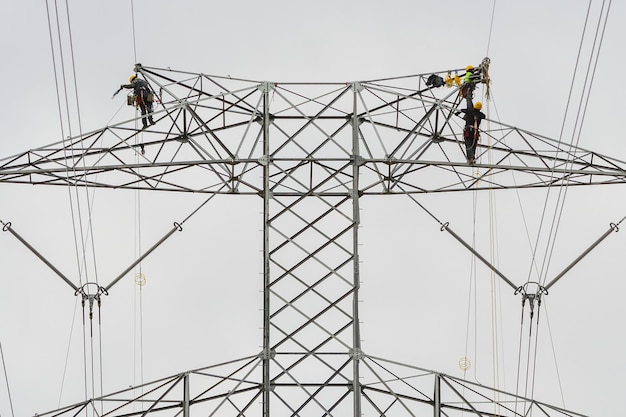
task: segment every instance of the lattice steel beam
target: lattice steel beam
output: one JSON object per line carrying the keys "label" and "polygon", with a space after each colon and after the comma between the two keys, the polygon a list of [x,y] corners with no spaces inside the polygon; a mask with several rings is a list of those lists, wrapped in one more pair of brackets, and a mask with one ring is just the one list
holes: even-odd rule
{"label": "lattice steel beam", "polygon": [[[383,80],[346,83],[268,83],[139,66],[140,71],[159,93],[157,124],[145,130],[136,130],[137,119],[131,119],[73,138],[0,160],[0,182],[54,185],[76,184],[97,187],[212,193],[263,194],[262,172],[265,163],[270,163],[277,168],[270,179],[271,193],[286,195],[346,195],[351,191],[350,179],[340,169],[349,170],[355,160],[360,166],[359,193],[363,195],[461,191],[471,189],[535,188],[561,184],[578,185],[624,183],[626,163],[585,149],[570,146],[540,135],[493,121],[482,123],[482,138],[477,150],[478,164],[474,169],[466,164],[462,135],[462,120],[456,114],[462,106],[457,88],[425,86],[426,74]],[[359,154],[352,154],[352,137],[356,130],[361,150]],[[273,141],[265,153],[262,142],[265,127]],[[268,89],[269,113],[263,108],[264,89]],[[355,93],[359,110],[353,110]]]}

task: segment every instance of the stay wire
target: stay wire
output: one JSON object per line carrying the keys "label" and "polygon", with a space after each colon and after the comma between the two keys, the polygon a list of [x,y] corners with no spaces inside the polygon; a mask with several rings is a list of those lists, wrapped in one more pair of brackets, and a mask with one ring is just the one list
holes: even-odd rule
{"label": "stay wire", "polygon": [[[468,355],[472,305],[472,294],[474,298],[474,362],[473,371],[474,379],[479,383],[476,372],[477,366],[478,349],[477,340],[477,307],[478,303],[477,299],[476,276],[476,257],[472,256],[470,259],[469,283],[468,294],[467,315],[466,326],[465,349],[465,359]],[[473,209],[472,213],[473,219],[472,246],[475,245],[476,236],[475,219],[477,210],[476,209],[476,195],[474,192],[473,197]],[[466,376],[467,370],[463,368],[463,377],[465,380]]]}
{"label": "stay wire", "polygon": [[[610,9],[610,1],[607,10],[597,49],[596,45],[604,11],[605,2],[603,2],[591,52],[587,68],[579,105],[576,116],[570,145],[578,146],[580,139],[587,107],[598,61]],[[547,271],[553,255],[556,244],[556,239],[561,221],[568,189],[568,183],[560,188],[548,240],[550,243],[546,247],[546,255],[542,264],[539,282],[543,284],[547,277]],[[571,86],[558,144],[562,143],[562,137],[572,94],[576,71],[578,66],[591,5],[590,1],[584,28]],[[535,348],[533,362],[531,387],[531,395],[534,395],[534,390],[536,373],[538,333],[535,337]],[[558,364],[556,360],[556,353],[553,345],[553,355],[558,376]],[[530,363],[530,356],[528,357],[526,387],[528,387],[528,374]],[[559,384],[562,400],[565,405],[560,378],[559,376]],[[540,299],[537,314],[537,326],[539,325]],[[531,352],[530,343],[532,338],[529,334],[528,356]],[[544,214],[546,209],[549,196],[548,192],[544,206]],[[593,71],[590,70],[593,62]],[[550,331],[551,341],[552,336]],[[538,246],[538,242],[535,251]]]}
{"label": "stay wire", "polygon": [[[57,100],[61,134],[64,145],[64,156],[67,160],[67,149],[65,145],[65,133],[62,108],[61,99],[62,94],[59,84],[59,77],[55,55],[53,30],[52,29],[52,21],[48,1],[46,1],[46,6],[52,58]],[[70,208],[77,265],[80,286],[82,283],[82,273],[76,226],[76,215],[74,211],[74,206],[72,198],[72,191],[68,182],[68,194],[70,201]],[[59,53],[61,64],[63,85],[66,86],[63,55],[63,50],[61,40],[58,6],[56,0],[54,2],[54,9],[56,20],[57,35],[59,38]],[[84,323],[84,306],[83,308],[83,350],[84,376],[84,389],[85,399],[88,399],[87,386],[87,368]],[[67,164],[65,164],[65,172],[69,178]],[[63,382],[67,369],[67,363],[63,373]],[[67,94],[64,95],[67,110]],[[62,396],[62,386],[61,388],[60,397]],[[71,127],[67,126],[71,131]],[[67,92],[65,87],[64,91]]]}
{"label": "stay wire", "polygon": [[[471,272],[470,272],[474,282],[474,302],[475,306],[474,311],[475,311],[474,318],[474,346],[476,362],[474,368],[474,378],[476,382],[479,382],[477,376],[478,362],[477,364],[478,352],[478,342],[477,344],[478,336],[478,300],[477,277],[477,257],[472,254],[471,259]],[[473,224],[472,247],[476,247],[476,229],[475,225],[476,223],[477,205],[478,201],[477,197],[478,195],[476,189],[473,192]]]}
{"label": "stay wire", "polygon": [[[516,395],[520,395],[521,371],[522,367],[523,339],[523,333],[525,309],[525,301],[522,305],[519,336],[518,357],[516,383],[515,391]],[[515,188],[517,200],[522,216],[525,231],[528,244],[532,253],[533,246],[525,213],[519,189]],[[497,115],[498,114],[495,96],[492,90],[491,98]],[[559,384],[563,406],[565,406],[561,381],[559,375]],[[540,274],[536,260],[533,258],[532,266],[533,264],[538,277]],[[558,374],[558,366],[556,358],[556,353],[552,340],[554,361],[557,368],[557,376]],[[515,413],[517,416],[518,399],[515,400]],[[516,182],[514,172],[511,172],[512,178],[515,184]],[[550,338],[551,337],[551,330],[550,333]]]}
{"label": "stay wire", "polygon": [[73,336],[74,327],[76,319],[76,313],[78,305],[78,297],[75,297],[75,305],[73,311],[72,320],[71,324],[66,352],[64,365],[63,370],[59,395],[57,406],[57,408],[61,408],[61,404],[64,387],[65,380],[68,366],[69,366],[69,362],[71,343]]}
{"label": "stay wire", "polygon": [[[495,273],[492,269],[490,273],[491,281],[491,289],[492,295],[491,303],[492,325],[492,359],[494,384],[496,389],[500,389],[500,382],[502,379],[500,373],[500,342],[499,338],[503,336],[500,327],[502,313],[499,307],[501,308],[499,301],[501,298],[499,281],[495,278]],[[488,193],[489,225],[490,261],[492,265],[498,265],[497,238],[498,234],[497,229],[497,204],[492,185],[490,183]],[[489,101],[486,106],[488,129],[490,125]],[[488,152],[488,162],[492,165],[492,155]],[[488,146],[491,147],[490,137]]]}
{"label": "stay wire", "polygon": [[[578,68],[582,53],[584,41],[587,30],[587,26],[589,19],[592,0],[589,0],[584,24],[579,44],[579,47],[571,81],[561,128],[559,135],[557,146],[560,148],[563,141],[563,136],[571,99],[573,94],[575,81]],[[545,219],[552,187],[554,175],[554,171],[557,161],[555,157],[551,171],[551,175],[547,190],[546,195],[535,242],[531,262],[534,263],[536,259],[539,242]],[[541,278],[545,269],[545,257],[540,269],[539,282]],[[531,281],[532,264],[528,271],[527,282]],[[552,240],[551,234],[550,236],[549,234],[548,241]]]}
{"label": "stay wire", "polygon": [[3,367],[6,385],[7,389],[7,393],[9,401],[11,413],[12,417],[15,417],[10,389],[7,370],[1,342],[0,343],[0,356],[2,360]]}
{"label": "stay wire", "polygon": [[525,311],[525,299],[522,303],[522,307],[520,325],[518,355],[517,372],[515,394],[516,394],[515,401],[515,410],[514,414],[517,415],[517,410],[519,395],[519,391],[521,367],[521,362],[523,346],[522,342],[523,336],[524,313]]}
{"label": "stay wire", "polygon": [[[133,373],[133,378],[134,386],[141,386],[141,396],[144,393],[143,388],[144,375],[143,362],[143,308],[142,293],[143,289],[142,285],[138,285],[139,297],[134,296],[135,312],[137,308],[137,297],[139,300],[139,324],[137,324],[137,318],[133,319],[135,335],[137,332],[137,327],[139,327],[139,346],[137,349],[137,337],[134,338],[133,358],[134,362]],[[139,350],[139,377],[140,383],[137,385],[137,366],[136,362],[137,350]]]}
{"label": "stay wire", "polygon": [[[82,128],[82,120],[80,106],[80,101],[78,92],[77,75],[75,60],[70,13],[68,0],[66,0],[66,10],[68,25],[68,31],[72,68],[76,109],[79,135],[82,138],[83,133]],[[94,277],[96,284],[98,284],[98,273],[93,226],[92,205],[90,201],[89,190],[86,186],[84,187],[88,218],[87,221],[87,235],[85,239],[91,242],[91,247]],[[98,368],[100,395],[101,397],[103,393],[103,369],[101,329],[101,316],[100,311],[101,301],[99,296],[97,300],[98,306],[98,357],[99,361]],[[94,396],[96,392],[95,383],[95,374],[93,334],[91,332],[92,380],[92,392]],[[86,257],[86,251],[85,247],[88,242],[83,242],[83,256],[85,260],[85,270],[87,270]],[[81,139],[81,155],[86,152]],[[85,158],[81,158],[82,164],[86,172],[86,165]],[[90,303],[90,326],[92,324],[91,305]],[[93,193],[95,199],[95,190]]]}
{"label": "stay wire", "polygon": [[[55,55],[54,42],[50,11],[48,1],[46,1],[46,6],[50,41],[51,53],[55,83],[59,121],[61,132],[61,137],[64,145],[63,150],[65,159],[67,159],[67,149],[65,145],[65,133],[61,100],[61,91],[59,85],[59,76],[57,70],[57,65]],[[71,188],[68,182],[68,195],[70,202],[70,211],[71,215],[74,241],[77,267],[78,268],[79,286],[82,286],[82,274],[80,258],[80,252],[78,244],[74,207]],[[58,13],[57,4],[55,0],[55,12],[57,24],[57,28],[59,28]],[[64,166],[66,177],[69,177],[67,164]],[[62,46],[59,41],[60,54],[61,60],[62,62]],[[60,65],[63,69],[63,64]]]}
{"label": "stay wire", "polygon": [[[527,349],[526,367],[526,371],[524,387],[524,398],[528,398],[528,387],[530,367],[531,350],[532,342],[533,326],[532,313],[531,314],[531,319],[529,324],[528,345]],[[524,415],[526,415],[526,408],[524,408]],[[526,402],[525,405],[526,407]],[[532,307],[531,310],[532,311]]]}
{"label": "stay wire", "polygon": [[[139,352],[140,382],[139,386],[143,387],[143,299],[143,273],[141,261],[138,265],[139,271],[139,282],[137,282],[137,272],[135,275],[135,284],[140,287],[138,292],[139,304],[139,317],[134,317],[133,321],[135,334],[133,346],[133,359],[134,363],[133,370],[133,379],[136,385],[136,378],[137,366],[136,362],[137,354],[137,326],[139,333]],[[141,196],[140,189],[137,189],[135,197],[135,218],[136,240],[135,244],[136,256],[142,256],[141,219]],[[134,63],[138,62],[137,56],[134,3],[134,0],[130,0],[131,14],[132,39]],[[135,314],[137,314],[137,292],[134,296],[135,304]],[[134,139],[138,141],[138,135]],[[140,155],[136,155],[137,160]],[[137,325],[137,319],[139,322]]]}
{"label": "stay wire", "polygon": [[[472,266],[472,261],[470,261],[469,285],[468,291],[467,314],[466,327],[465,348],[464,355],[466,359],[468,355],[469,344],[470,324],[471,324],[470,320],[472,309],[472,296],[475,291],[472,291],[475,280],[473,279]],[[467,369],[463,368],[463,378],[465,381]],[[476,338],[476,332],[474,335],[474,341]]]}
{"label": "stay wire", "polygon": [[[55,9],[57,20],[57,34],[59,42],[59,54],[61,65],[61,72],[62,76],[65,106],[65,110],[67,119],[67,125],[69,138],[72,138],[72,125],[70,115],[68,85],[66,77],[65,62],[63,50],[61,31],[61,25],[59,21],[59,13],[57,0],[55,0]],[[82,261],[81,258],[81,252],[79,249],[77,255],[79,259],[79,279],[82,286],[82,273],[84,272],[86,281],[88,282],[88,271],[86,267],[85,248],[85,241],[83,231],[82,213],[78,191],[75,184],[73,190],[76,195],[76,202],[80,241],[81,242],[80,246],[82,250]],[[71,153],[72,165],[72,175],[76,176],[74,160],[75,158],[73,148]],[[68,190],[71,194],[72,187],[68,181]],[[65,141],[65,137],[63,137],[64,147],[64,153],[66,150]],[[73,215],[72,218],[74,224],[76,221]],[[73,207],[72,199],[70,197],[70,203]]]}
{"label": "stay wire", "polygon": [[[98,350],[99,348],[99,361],[100,373],[99,371],[100,379],[100,397],[104,396],[103,395],[103,361],[102,334],[101,311],[101,302],[98,298],[98,341],[99,345]],[[100,416],[104,415],[103,405],[104,405],[102,401],[100,401]]]}
{"label": "stay wire", "polygon": [[[584,83],[582,96],[577,113],[575,126],[578,126],[577,133],[575,129],[572,135],[572,144],[574,141],[574,136],[576,136],[575,147],[579,145],[584,122],[595,75],[601,47],[603,40],[611,4],[611,0],[609,2],[605,16],[604,23],[596,51],[596,43],[604,10],[604,1],[601,9],[591,54]],[[553,255],[554,249],[556,245],[556,239],[564,208],[564,204],[570,184],[566,184],[563,193],[563,201],[558,212],[558,217],[555,210],[555,218],[558,218],[556,222],[556,230],[550,247],[546,249],[546,253],[547,265],[549,265]],[[544,284],[547,276],[547,271],[542,278]],[[595,51],[595,61],[593,64],[593,69],[591,70],[591,66],[594,59],[594,49]],[[589,79],[589,86],[587,89],[587,82]],[[589,77],[590,69],[592,75]],[[568,164],[572,165],[573,161]],[[560,196],[561,190],[558,191]]]}
{"label": "stay wire", "polygon": [[[138,317],[133,318],[135,335],[134,338],[133,361],[134,359],[133,376],[134,384],[142,387],[141,395],[143,392],[143,304],[143,272],[141,261],[138,265],[138,273],[135,271],[135,289],[134,293],[135,307],[135,313],[137,316],[137,305],[136,298],[139,297]],[[137,189],[135,195],[135,228],[136,232],[135,239],[135,257],[137,258],[143,255],[142,250],[142,217],[141,194],[141,190]],[[137,331],[139,334],[139,359],[140,383],[137,384],[135,372],[137,367]],[[135,161],[139,163],[139,154],[135,154]],[[137,295],[137,287],[139,288]],[[139,322],[137,327],[137,319]],[[137,174],[139,177],[139,170]]]}
{"label": "stay wire", "polygon": [[565,402],[563,389],[556,353],[556,349],[554,344],[554,340],[552,335],[547,308],[547,305],[544,305],[545,314],[549,337],[550,337],[551,348],[552,348],[553,359],[555,366],[559,388],[562,404],[564,408],[566,407]]}
{"label": "stay wire", "polygon": [[[68,26],[68,31],[71,59],[75,99],[79,137],[82,137],[83,133],[82,126],[82,120],[80,106],[80,101],[78,91],[77,74],[73,44],[73,40],[70,13],[68,0],[66,0],[66,10]],[[87,235],[85,239],[91,242],[92,259],[94,267],[94,278],[97,285],[98,281],[98,275],[93,228],[92,209],[89,196],[89,190],[85,185],[84,189],[86,198],[87,210],[88,217],[87,222]],[[80,141],[81,147],[81,155],[84,155],[85,151],[82,140]],[[83,167],[86,173],[86,165],[85,158],[81,157]],[[86,241],[83,244],[84,257],[86,258],[86,251],[85,249]],[[78,181],[74,186],[78,188]],[[86,186],[86,176],[85,178],[85,184]],[[86,263],[84,268],[87,268]]]}
{"label": "stay wire", "polygon": [[[70,208],[72,219],[72,225],[74,232],[74,239],[78,270],[79,274],[79,281],[82,287],[82,270],[80,252],[77,241],[78,234],[76,230],[76,217],[78,217],[80,236],[82,251],[82,260],[86,279],[89,283],[86,256],[86,238],[83,233],[82,211],[80,207],[80,199],[78,192],[77,184],[74,184],[74,190],[76,194],[76,204],[78,211],[78,216],[76,216],[72,199],[71,185],[68,180],[68,193],[70,201]],[[61,69],[61,77],[63,85],[65,108],[67,119],[67,125],[70,139],[72,137],[72,133],[69,102],[68,85],[66,75],[62,36],[61,32],[60,15],[57,1],[55,0],[54,4],[54,8],[56,19],[56,30],[58,38],[60,63]],[[59,77],[57,71],[57,66],[55,57],[54,40],[52,33],[50,10],[46,2],[52,56],[55,78],[55,84],[57,88],[57,99],[65,158],[68,159],[67,154],[67,146],[64,144],[66,139],[63,124],[63,119],[61,101],[61,95],[58,83]],[[71,59],[79,130],[82,136],[82,130],[76,73],[69,6],[67,0],[65,1],[65,9],[67,17]],[[85,375],[85,394],[87,399],[87,370],[86,351],[84,351]],[[89,197],[88,192],[86,189],[89,215],[89,231],[92,232],[91,221],[91,208],[89,204]],[[95,265],[95,252],[92,239],[92,250],[94,253],[94,267]],[[72,170],[74,177],[76,174],[74,164],[72,164]],[[92,389],[94,384],[93,377],[93,362],[92,365]],[[71,158],[73,162],[74,159],[74,153],[72,149]],[[67,163],[65,166],[66,174],[68,173]],[[83,166],[86,164],[83,158]],[[89,233],[92,237],[94,233]],[[96,282],[97,280],[97,270],[96,272]],[[84,320],[84,310],[83,312],[83,322]],[[83,348],[86,349],[85,342]]]}
{"label": "stay wire", "polygon": [[85,400],[88,400],[88,388],[87,359],[87,340],[85,320],[85,303],[83,297],[82,306],[82,319],[83,341],[83,351],[84,373],[84,388]]}
{"label": "stay wire", "polygon": [[[86,245],[91,241],[91,249],[94,271],[94,278],[97,285],[98,283],[98,272],[95,247],[95,242],[93,230],[93,222],[92,211],[88,188],[84,186],[85,194],[85,199],[87,206],[87,235],[81,238],[82,242],[84,267],[87,275],[87,254]],[[72,25],[68,0],[65,0],[65,11],[67,15],[67,22],[71,61],[72,67],[72,73],[74,85],[74,96],[76,107],[76,114],[78,125],[78,135],[82,138],[83,133],[81,112],[80,111],[80,100],[78,94],[78,87],[76,65],[76,60],[74,57],[74,41],[72,35]],[[95,353],[93,337],[93,321],[92,310],[93,306],[89,303],[89,321],[92,328],[90,335],[91,367],[91,391],[95,397],[96,392],[95,381],[95,362],[94,364]],[[99,366],[98,373],[100,377],[100,396],[102,396],[103,375],[102,356],[102,344],[100,328],[101,327],[100,306],[100,299],[98,298],[98,352]],[[80,210],[80,198],[78,194],[78,181],[74,186],[76,193],[76,199],[79,209],[79,213],[81,232],[81,236],[83,236],[82,225],[82,210]],[[83,168],[86,168],[85,158],[81,158]]]}
{"label": "stay wire", "polygon": [[[73,185],[76,193],[80,223],[82,254],[86,276],[88,276],[87,255],[87,251],[86,246],[90,240],[91,246],[94,269],[94,276],[96,284],[98,284],[98,279],[93,230],[92,213],[88,188],[84,187],[86,199],[88,217],[87,220],[87,236],[83,235],[82,211],[80,207],[80,200],[78,182]],[[74,52],[70,12],[68,0],[65,1],[67,19],[70,54],[72,69],[72,74],[79,135],[82,138],[82,121],[80,109],[80,101],[78,93],[77,75]],[[91,392],[94,397],[96,393],[95,356],[93,336],[93,330],[92,301],[89,302],[90,336],[90,355],[91,377]],[[97,353],[100,360],[98,372],[100,379],[100,394],[102,394],[103,369],[101,360],[102,352],[101,347]],[[82,139],[80,141],[81,156],[85,153]],[[86,173],[86,165],[85,158],[80,157]],[[68,121],[69,119],[69,106],[68,108]]]}
{"label": "stay wire", "polygon": [[537,325],[537,330],[535,336],[535,341],[533,363],[532,375],[531,390],[531,399],[534,399],[534,394],[535,382],[537,362],[537,355],[539,335],[539,322],[542,302],[539,298],[537,308],[537,315],[536,319]]}

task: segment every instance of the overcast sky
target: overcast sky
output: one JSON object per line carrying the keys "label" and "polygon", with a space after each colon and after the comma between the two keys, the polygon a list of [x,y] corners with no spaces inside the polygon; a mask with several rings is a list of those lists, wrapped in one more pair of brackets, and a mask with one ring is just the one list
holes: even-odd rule
{"label": "overcast sky", "polygon": [[[88,131],[135,116],[122,95],[111,100],[112,93],[131,76],[134,63],[257,80],[280,81],[352,81],[433,72],[479,64],[485,56],[490,56],[493,96],[489,118],[558,139],[561,129],[569,142],[581,93],[578,83],[565,124],[564,117],[589,2],[572,0],[497,2],[488,1],[277,1],[110,0],[97,2],[69,1],[74,63],[67,56],[64,65],[75,69],[82,131]],[[493,387],[491,327],[490,310],[492,295],[488,274],[482,270],[473,282],[470,255],[410,200],[400,196],[362,201],[362,331],[364,352],[462,377],[456,362],[466,354],[473,363],[467,377]],[[148,282],[142,291],[144,381],[148,381],[182,371],[258,353],[261,343],[261,200],[252,198],[237,200],[216,198],[141,265]],[[624,251],[626,238],[623,232],[612,234],[546,295],[541,318],[535,398],[589,415],[619,415],[624,405],[626,363]],[[84,399],[82,313],[74,292],[7,232],[0,236],[0,337],[15,415],[31,415]],[[4,85],[0,111],[0,158],[61,140],[61,134],[46,2],[0,1],[0,77]],[[93,230],[100,280],[107,283],[135,259],[138,243],[145,250],[206,199],[198,196],[99,190],[93,196]],[[535,241],[546,191],[494,193],[498,208],[490,210],[488,193],[423,196],[419,200],[470,242],[474,234],[485,243],[480,249],[489,253],[489,219],[496,225],[498,266],[523,283],[532,264],[528,240]],[[69,277],[78,273],[68,189],[0,184],[0,216]],[[578,145],[626,161],[623,124],[621,72],[626,63],[626,4],[614,1],[611,8]],[[554,276],[626,213],[624,185],[569,190],[551,267]],[[105,394],[137,383],[138,291],[130,275],[113,289],[102,305],[102,340]],[[521,302],[506,286],[498,291],[502,372],[499,388],[514,392],[518,362]],[[584,80],[602,2],[593,0],[576,80]],[[0,384],[0,416],[11,416],[4,374]],[[64,46],[68,48],[67,19],[61,18]],[[476,223],[472,221],[474,200],[478,209]],[[138,200],[141,206],[141,223],[136,218]],[[47,2],[52,17],[55,4]]]}

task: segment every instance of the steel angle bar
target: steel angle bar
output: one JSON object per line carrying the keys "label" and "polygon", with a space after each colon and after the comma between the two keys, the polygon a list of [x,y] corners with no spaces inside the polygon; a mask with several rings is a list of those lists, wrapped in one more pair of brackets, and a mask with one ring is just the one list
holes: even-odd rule
{"label": "steel angle bar", "polygon": [[[250,111],[250,109],[224,99],[227,95],[231,95],[241,102],[236,94],[251,90],[257,90],[260,82],[252,81],[245,87],[231,91],[213,81],[217,77],[211,77],[201,74],[194,74],[193,78],[198,82],[207,79],[211,81],[222,90],[219,94],[210,94],[201,88],[194,87],[183,81],[178,81],[172,78],[167,77],[163,74],[150,70],[143,66],[142,74],[148,79],[158,85],[160,89],[170,95],[175,100],[181,102],[185,101],[189,98],[191,93],[198,93],[198,101],[202,101],[212,99],[224,100],[231,107],[236,108],[244,112]],[[189,94],[185,97],[179,96],[173,92],[173,87],[180,87],[188,90]],[[158,79],[163,79],[169,82],[167,85],[159,82]]]}
{"label": "steel angle bar", "polygon": [[[367,360],[362,360],[361,363],[377,378],[377,382],[384,386],[385,390],[375,388],[370,385],[364,385],[367,389],[387,394],[395,398],[395,399],[410,415],[415,416],[406,402],[406,400],[415,400],[416,398],[403,395],[398,393],[389,385],[389,381],[381,377],[381,376]],[[398,380],[402,380],[399,377]]]}
{"label": "steel angle bar", "polygon": [[[331,304],[335,302],[328,298],[318,291],[315,287],[327,280],[330,276],[337,275],[335,269],[329,269],[329,273],[324,275],[313,284],[308,285],[293,272],[294,269],[302,265],[297,265],[292,268],[286,268],[279,262],[272,260],[272,263],[284,271],[285,272],[271,282],[269,290],[270,290],[282,299],[279,295],[279,290],[273,290],[272,287],[283,278],[290,276],[306,287],[302,290],[291,299],[289,300],[284,300],[285,304],[272,313],[270,317],[273,317],[279,314],[288,306],[292,305],[308,293],[312,293],[328,304]],[[344,315],[351,318],[353,316],[348,312],[339,307],[336,308]],[[350,286],[348,292],[354,291],[354,287]],[[344,261],[339,265],[345,265],[348,261]]]}
{"label": "steel angle bar", "polygon": [[[337,376],[345,377],[341,372],[343,368],[350,364],[350,361],[346,361],[342,366],[337,368],[333,374],[329,376],[327,380],[322,383],[317,384],[317,388],[314,393],[310,396],[310,400],[312,400],[318,404],[325,412],[326,414],[331,415],[334,408],[340,404],[341,404],[342,400],[348,396],[351,390],[347,389],[349,382],[349,380],[342,384],[331,383],[331,379]],[[329,404],[329,406],[325,406],[319,403],[316,398],[317,394],[321,393],[321,391],[330,387],[338,387],[346,387],[344,394],[337,399],[334,403]],[[300,407],[295,411],[299,412],[307,405],[309,401],[304,401]],[[296,381],[297,386],[302,386],[303,384],[299,383]]]}
{"label": "steel angle bar", "polygon": [[[274,317],[284,310],[289,307],[289,305],[297,301],[304,296],[309,292],[313,292],[313,288],[326,280],[330,277],[335,274],[336,270],[340,269],[349,263],[353,258],[348,258],[341,263],[335,268],[324,275],[320,276],[318,280],[308,286],[311,287],[306,289],[296,295],[286,304],[276,310],[272,313],[270,317]],[[337,309],[347,317],[354,318],[351,314],[340,308]],[[281,269],[286,270],[282,265],[278,264]],[[330,302],[330,300],[327,301]]]}
{"label": "steel angle bar", "polygon": [[[320,213],[316,218],[307,220],[300,215],[294,208],[305,197],[301,197],[287,205],[283,204],[280,200],[276,200],[276,203],[283,207],[278,213],[271,217],[270,222],[275,219],[288,212],[293,215],[299,220],[303,222],[306,226],[300,229],[296,234],[292,234],[284,243],[275,247],[270,253],[272,253],[305,231],[311,228],[327,240],[331,239],[330,236],[320,230],[316,225],[316,224],[328,215],[332,213],[337,213],[344,217],[349,222],[353,221],[345,213],[337,209],[345,203],[351,201],[350,196],[345,196],[339,199],[339,201],[334,204],[332,204],[325,199],[319,199],[328,206],[327,210]],[[343,249],[350,254],[352,253],[342,246],[338,244],[339,248]]]}
{"label": "steel angle bar", "polygon": [[[288,300],[283,297],[275,291],[271,289],[268,290],[281,301],[286,304],[306,320],[306,321],[290,333],[282,332],[286,333],[284,338],[275,343],[271,348],[275,349],[284,343],[289,340],[297,340],[296,335],[301,331],[309,326],[313,326],[317,328],[327,335],[331,339],[336,341],[345,348],[348,350],[352,347],[337,336],[339,335],[332,332],[317,322],[316,319],[323,314],[333,308],[338,308],[337,304],[347,298],[353,293],[353,288],[340,295],[336,300],[329,303],[330,304],[312,316],[310,316],[293,304],[289,304]],[[351,320],[348,325],[348,326],[353,323]],[[269,323],[273,326],[277,326],[273,323]]]}
{"label": "steel angle bar", "polygon": [[[279,232],[276,228],[271,228],[281,236],[288,240],[292,244],[304,252],[306,256],[296,263],[293,267],[288,269],[284,274],[281,274],[277,280],[292,272],[296,268],[311,260],[314,260],[329,270],[334,270],[314,256],[330,245],[334,244],[344,249],[349,258],[353,258],[354,254],[336,242],[337,240],[355,227],[355,224],[351,224],[338,232],[337,234],[326,239],[324,243],[320,245],[313,251],[306,250],[305,248],[297,244],[289,237]],[[339,274],[336,275],[349,285],[353,283],[346,279]],[[276,251],[272,250],[271,255],[274,255]],[[306,229],[311,229],[307,225]]]}
{"label": "steel angle bar", "polygon": [[[345,83],[331,84],[333,83],[317,83],[313,84],[301,83],[282,83],[272,83],[274,90],[280,90],[284,92],[280,97],[284,97],[288,94],[302,100],[298,103],[294,103],[290,100],[285,100],[289,105],[272,113],[273,116],[280,117],[289,110],[292,110],[306,104],[317,104],[325,110],[331,110],[335,111],[340,115],[344,117],[348,116],[349,112],[333,106],[330,104],[333,104],[351,88]],[[330,90],[312,97],[305,96],[302,92],[301,94],[294,89],[285,87],[286,85],[293,86],[299,86],[314,85],[319,87],[326,86],[334,87]],[[320,99],[325,98],[328,96],[335,96],[330,102],[325,102]],[[313,116],[305,116],[307,119]]]}
{"label": "steel angle bar", "polygon": [[[316,184],[312,184],[308,185],[297,179],[293,174],[304,166],[309,164],[309,161],[301,161],[292,166],[287,169],[281,167],[277,164],[282,161],[274,159],[271,166],[278,171],[271,174],[272,182],[272,192],[276,194],[279,187],[296,190],[295,188],[285,184],[287,180],[292,180],[296,185],[301,186],[300,195],[307,196],[315,195],[315,191],[319,191],[322,186],[333,180],[337,180],[337,183],[331,188],[342,187],[346,194],[350,192],[349,187],[338,177],[342,174],[349,176],[351,179],[351,172],[347,174],[352,165],[349,160],[339,162],[343,163],[340,167],[328,168],[318,163],[328,174]],[[283,175],[278,178],[273,178],[278,176]]]}
{"label": "steel angle bar", "polygon": [[[312,252],[297,244],[286,236],[281,234],[287,240],[281,245],[285,247],[284,243],[288,243],[292,244],[305,253],[306,257],[297,262],[290,268],[283,267],[279,262],[271,259],[284,271],[275,278],[274,282],[278,282],[286,276],[288,275],[292,275],[294,270],[308,262],[315,261],[327,271],[327,272],[335,275],[349,285],[353,285],[349,281],[340,274],[337,269],[330,266],[315,256],[316,253],[319,252],[332,244],[336,244],[335,240],[318,247],[315,251]],[[347,261],[351,260],[354,254],[348,253],[345,259],[339,261],[339,265],[345,265]],[[342,234],[353,229],[350,228],[344,230]],[[345,247],[340,247],[346,252],[348,252]],[[273,255],[276,251],[272,251]]]}

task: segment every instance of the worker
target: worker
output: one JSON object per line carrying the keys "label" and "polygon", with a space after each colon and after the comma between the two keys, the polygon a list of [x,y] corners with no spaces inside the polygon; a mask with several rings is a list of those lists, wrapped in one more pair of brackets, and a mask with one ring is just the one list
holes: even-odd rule
{"label": "worker", "polygon": [[481,121],[487,116],[481,111],[482,107],[482,102],[477,102],[472,105],[471,99],[467,100],[468,105],[466,109],[462,109],[461,112],[465,113],[463,117],[465,121],[465,126],[463,132],[464,142],[465,140],[467,162],[472,166],[475,162],[475,154],[476,146],[479,140],[479,128]]}
{"label": "worker", "polygon": [[151,126],[155,123],[152,116],[153,108],[153,93],[148,84],[145,80],[138,78],[136,74],[132,74],[129,79],[129,84],[122,84],[119,88],[133,89],[137,106],[141,109],[143,128],[148,128],[148,122]]}
{"label": "worker", "polygon": [[470,100],[473,98],[473,92],[475,88],[476,82],[480,81],[481,72],[480,68],[477,69],[470,65],[466,66],[466,72],[463,80],[463,84],[461,88],[461,96]]}

